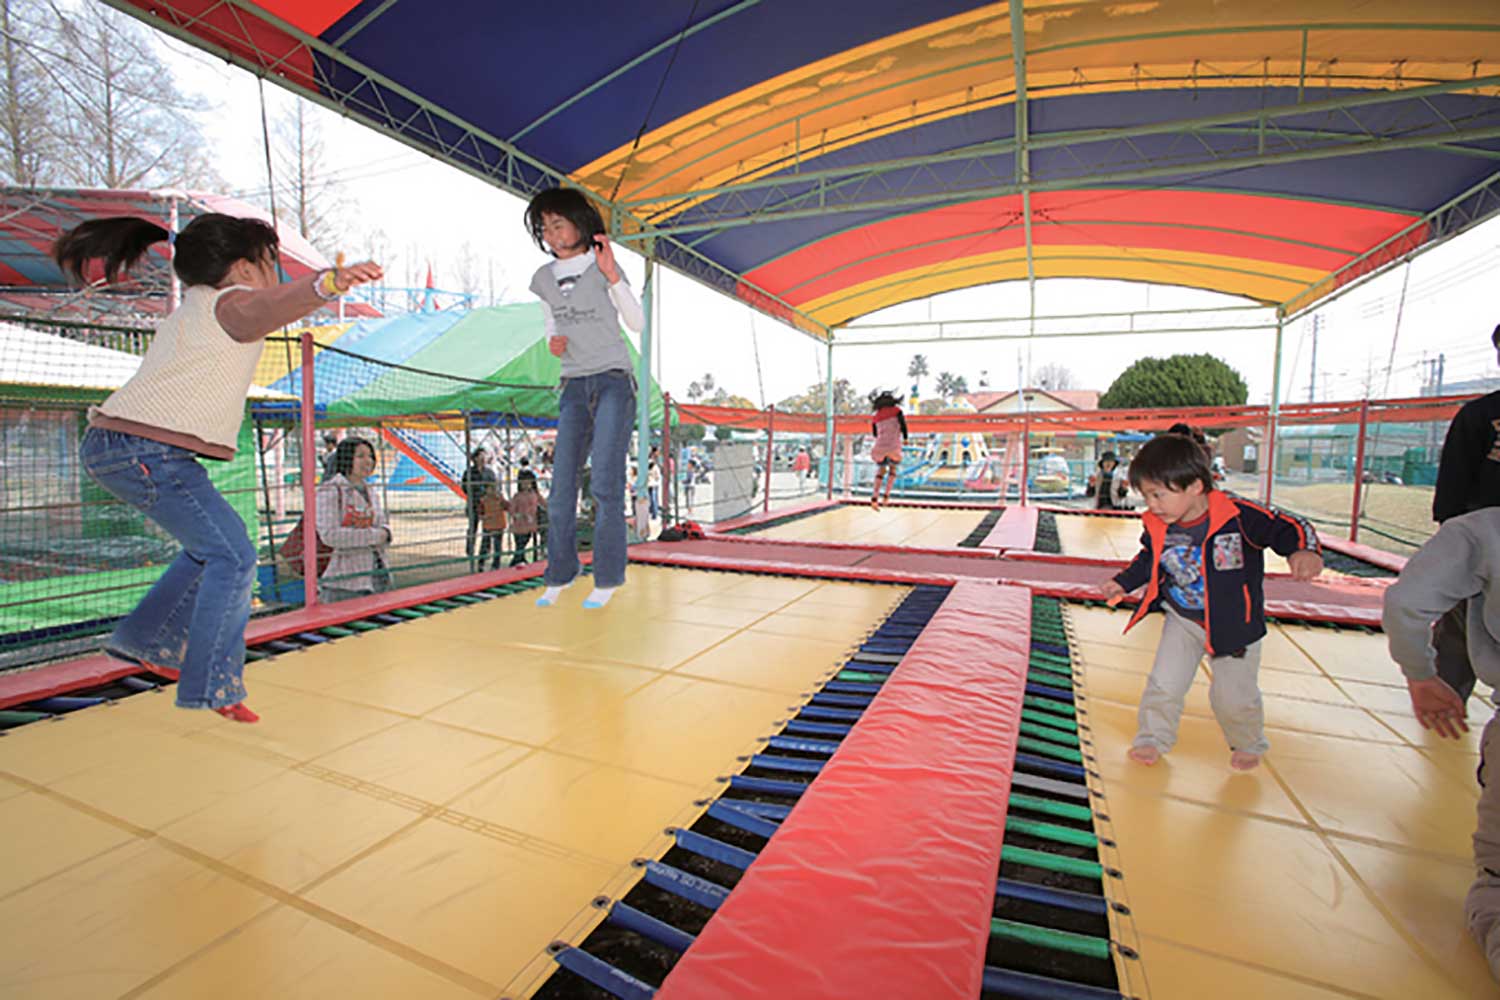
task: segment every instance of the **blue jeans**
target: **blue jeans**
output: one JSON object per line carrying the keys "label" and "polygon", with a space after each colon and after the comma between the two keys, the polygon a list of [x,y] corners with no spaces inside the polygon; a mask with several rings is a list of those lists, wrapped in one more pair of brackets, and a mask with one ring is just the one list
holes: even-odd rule
{"label": "blue jeans", "polygon": [[611,371],[593,375],[564,379],[559,405],[559,422],[555,447],[552,490],[548,498],[547,566],[544,579],[549,586],[564,586],[577,576],[579,569],[576,538],[577,507],[580,477],[586,460],[591,462],[591,493],[596,502],[593,550],[595,586],[609,589],[625,583],[626,523],[624,512],[626,454],[633,427],[635,404],[634,377],[627,371]]}
{"label": "blue jeans", "polygon": [[90,477],[108,492],[143,513],[183,545],[183,549],[133,611],[118,624],[106,647],[110,652],[182,671],[176,689],[176,705],[186,708],[218,708],[242,701],[246,694],[243,684],[245,630],[249,619],[257,556],[241,517],[217,491],[192,451],[115,431],[90,428],[81,445],[81,460]]}

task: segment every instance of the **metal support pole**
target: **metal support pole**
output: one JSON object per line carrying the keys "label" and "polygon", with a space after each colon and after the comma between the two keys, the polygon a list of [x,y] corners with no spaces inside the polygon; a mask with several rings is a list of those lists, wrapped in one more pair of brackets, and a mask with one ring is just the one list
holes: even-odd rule
{"label": "metal support pole", "polygon": [[641,331],[637,365],[637,467],[635,513],[637,532],[644,537],[650,534],[648,489],[648,467],[651,444],[650,440],[652,330],[652,301],[655,272],[655,260],[648,255],[642,297],[644,323]]}
{"label": "metal support pole", "polygon": [[831,500],[833,489],[834,407],[833,344],[831,333],[827,343],[825,409],[825,460],[827,464],[827,497]]}
{"label": "metal support pole", "polygon": [[775,407],[773,403],[768,408],[768,433],[766,453],[765,484],[763,502],[763,513],[769,512],[772,477],[772,470],[774,462],[774,429]]}
{"label": "metal support pole", "polygon": [[273,509],[271,493],[271,481],[266,461],[267,448],[264,424],[259,417],[254,417],[254,422],[260,478],[262,489],[262,500],[266,514],[266,523],[268,550],[273,568],[278,565],[275,531],[276,516]]}
{"label": "metal support pole", "polygon": [[1031,433],[1031,416],[1030,409],[1023,389],[1022,398],[1024,410],[1023,427],[1023,435],[1021,443],[1022,453],[1022,471],[1020,487],[1020,504],[1025,507],[1028,497],[1029,465],[1029,444]]}
{"label": "metal support pole", "polygon": [[314,374],[314,341],[311,333],[303,332],[300,337],[301,355],[301,397],[300,414],[302,423],[301,460],[300,459],[303,503],[303,560],[304,605],[310,609],[318,604],[317,540],[316,527],[316,457]]}
{"label": "metal support pole", "polygon": [[1370,404],[1367,398],[1361,403],[1354,473],[1353,501],[1349,537],[1350,542],[1357,541],[1362,502],[1364,492],[1363,477],[1366,453],[1367,430]]}
{"label": "metal support pole", "polygon": [[662,458],[662,493],[661,500],[663,525],[682,518],[669,517],[668,510],[677,512],[677,484],[680,460],[673,450],[671,408],[671,394],[663,392],[663,420],[661,454]]}
{"label": "metal support pole", "polygon": [[1271,506],[1274,481],[1280,400],[1280,385],[1283,351],[1283,341],[1285,317],[1278,311],[1273,362],[1273,382],[1269,409],[1265,449],[1266,467],[1261,499],[1264,505]]}

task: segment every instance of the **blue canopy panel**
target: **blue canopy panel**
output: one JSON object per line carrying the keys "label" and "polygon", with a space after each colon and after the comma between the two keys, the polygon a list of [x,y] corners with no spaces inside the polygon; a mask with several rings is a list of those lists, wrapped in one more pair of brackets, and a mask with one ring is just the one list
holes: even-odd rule
{"label": "blue canopy panel", "polygon": [[[379,7],[383,12],[340,48],[365,66],[399,68],[391,76],[402,85],[493,136],[523,146],[530,156],[570,173],[612,148],[631,142],[651,109],[650,127],[668,122],[714,101],[824,57],[987,5],[973,0],[863,0],[856,6],[704,0],[695,6],[696,31],[680,49],[666,43],[685,27],[687,4],[630,4],[611,8],[587,7],[564,19],[545,6],[526,10],[481,0],[452,0],[442,5],[440,17],[431,5],[363,0],[321,35],[335,41]],[[564,100],[638,59],[604,86],[568,104],[566,112],[540,122]],[[329,61],[323,68],[336,89],[353,88],[360,81]],[[481,86],[478,77],[455,67],[485,67],[488,77]],[[657,92],[669,61],[675,86]],[[412,58],[417,53],[442,52],[441,58]]]}

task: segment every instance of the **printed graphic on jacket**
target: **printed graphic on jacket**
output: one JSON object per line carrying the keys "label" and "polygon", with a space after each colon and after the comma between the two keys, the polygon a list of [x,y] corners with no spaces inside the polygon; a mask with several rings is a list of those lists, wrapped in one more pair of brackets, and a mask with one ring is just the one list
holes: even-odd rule
{"label": "printed graphic on jacket", "polygon": [[1213,546],[1214,552],[1213,557],[1215,569],[1220,571],[1244,568],[1243,537],[1237,533],[1228,533],[1215,537]]}
{"label": "printed graphic on jacket", "polygon": [[1178,611],[1199,620],[1203,617],[1205,606],[1205,582],[1203,562],[1203,544],[1207,534],[1208,522],[1206,517],[1191,526],[1172,525],[1167,529],[1161,558],[1163,594]]}

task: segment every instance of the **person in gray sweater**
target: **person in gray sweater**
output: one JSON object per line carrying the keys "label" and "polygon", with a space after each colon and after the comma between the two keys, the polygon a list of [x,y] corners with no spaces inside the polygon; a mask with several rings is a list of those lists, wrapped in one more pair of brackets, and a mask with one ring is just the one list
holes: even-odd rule
{"label": "person in gray sweater", "polygon": [[[1468,730],[1464,699],[1438,675],[1432,625],[1449,610],[1466,602],[1468,656],[1478,679],[1493,687],[1500,686],[1500,508],[1486,508],[1446,520],[1438,532],[1411,558],[1384,598],[1383,621],[1391,656],[1404,672],[1416,717],[1422,726],[1454,740]],[[1500,772],[1495,765],[1500,754],[1500,715],[1490,717],[1482,733],[1479,778],[1481,789],[1473,844],[1476,872],[1466,903],[1467,926],[1484,951],[1494,977],[1500,981]]]}

